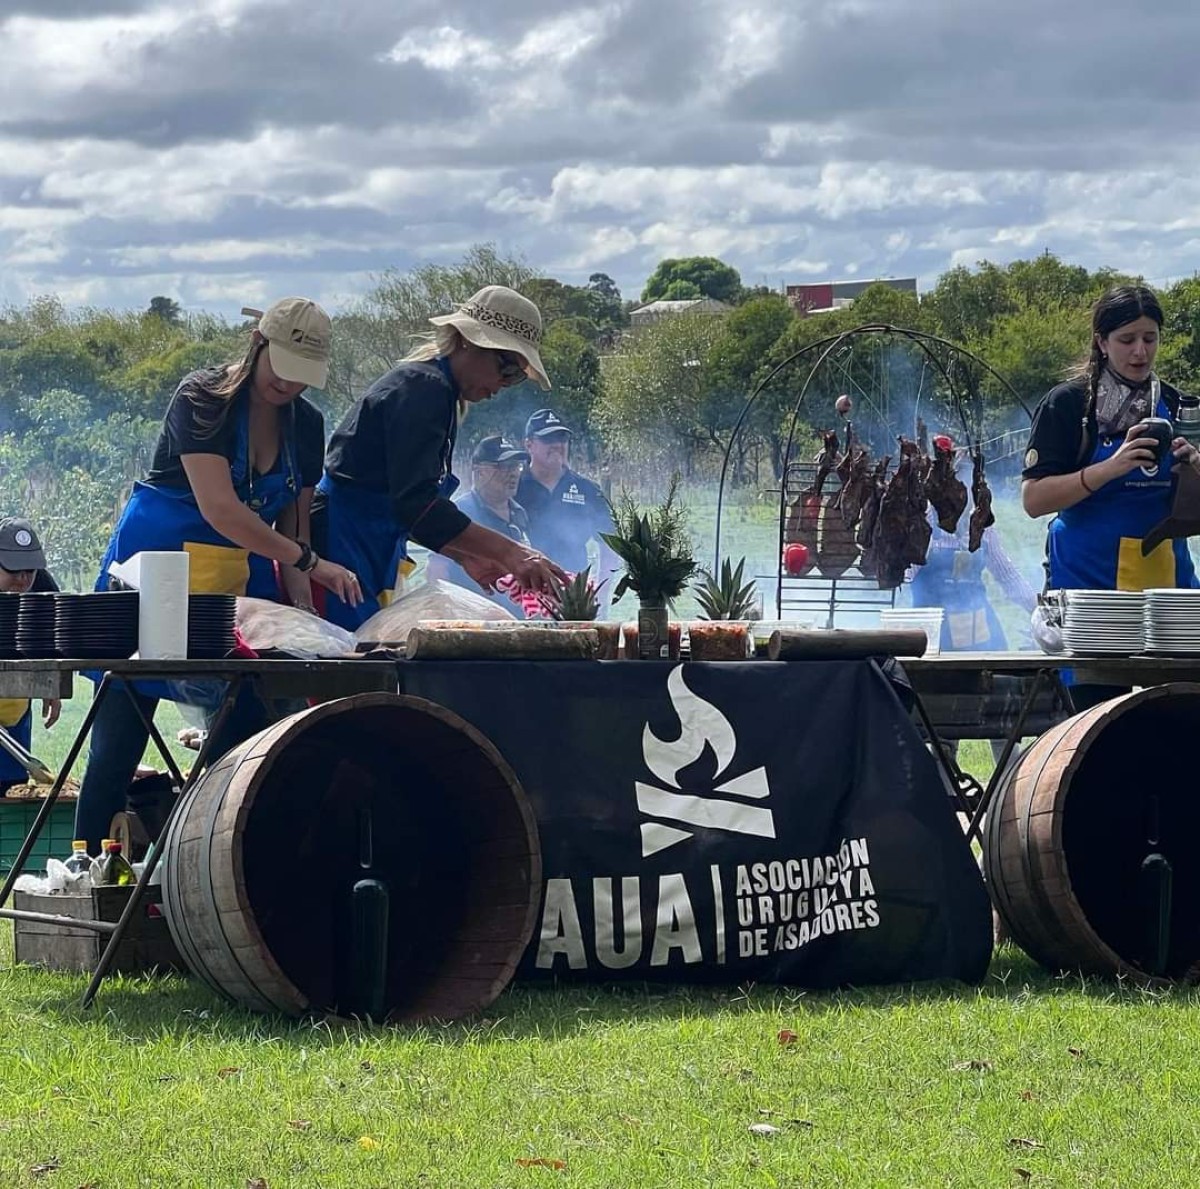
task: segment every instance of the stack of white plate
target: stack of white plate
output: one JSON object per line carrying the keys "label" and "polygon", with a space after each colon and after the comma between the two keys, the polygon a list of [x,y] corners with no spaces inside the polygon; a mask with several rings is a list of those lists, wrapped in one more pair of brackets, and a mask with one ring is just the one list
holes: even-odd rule
{"label": "stack of white plate", "polygon": [[1063,609],[1063,638],[1066,646],[1072,653],[1130,655],[1144,650],[1143,620],[1145,600],[1145,592],[1096,591],[1092,590],[1066,590],[1061,592]]}
{"label": "stack of white plate", "polygon": [[1182,654],[1200,653],[1200,590],[1180,589],[1153,589],[1147,591],[1144,613],[1145,650],[1159,653]]}

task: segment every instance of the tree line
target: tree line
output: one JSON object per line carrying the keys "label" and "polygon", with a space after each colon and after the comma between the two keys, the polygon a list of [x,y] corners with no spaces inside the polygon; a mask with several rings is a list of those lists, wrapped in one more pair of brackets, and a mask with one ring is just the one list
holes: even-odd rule
{"label": "tree line", "polygon": [[[855,426],[882,452],[895,433],[913,433],[916,419],[981,440],[992,457],[1011,455],[1029,421],[1026,411],[1087,352],[1089,305],[1106,286],[1128,278],[1109,270],[1090,271],[1047,254],[1001,266],[988,262],[951,269],[924,296],[873,284],[849,307],[815,315],[793,307],[781,293],[743,285],[735,268],[708,256],[661,261],[636,302],[625,299],[609,276],[597,271],[581,286],[541,275],[524,261],[478,244],[457,261],[383,273],[358,301],[334,314],[333,358],[327,390],[313,395],[332,429],[352,400],[410,349],[433,313],[444,312],[484,284],[508,284],[537,301],[545,319],[543,357],[555,386],[549,395],[526,384],[471,410],[460,435],[461,451],[487,432],[519,436],[528,413],[548,402],[576,432],[574,455],[580,467],[638,487],[678,470],[697,481],[714,478],[728,454],[732,482],[755,490],[777,485],[787,463],[812,454],[815,433],[836,423],[832,402],[844,391],[855,398]],[[61,581],[74,588],[87,588],[132,481],[144,474],[169,396],[187,371],[240,357],[251,322],[183,312],[170,297],[153,296],[144,311],[69,310],[51,296],[0,311],[0,512],[26,514],[39,527]],[[1167,318],[1158,371],[1184,389],[1200,390],[1200,277],[1178,281],[1162,292]],[[642,302],[712,297],[733,308],[724,313],[664,316],[645,326],[630,327],[630,311]],[[867,324],[894,326],[928,337],[923,348],[911,337],[875,333],[835,342],[840,335]]]}

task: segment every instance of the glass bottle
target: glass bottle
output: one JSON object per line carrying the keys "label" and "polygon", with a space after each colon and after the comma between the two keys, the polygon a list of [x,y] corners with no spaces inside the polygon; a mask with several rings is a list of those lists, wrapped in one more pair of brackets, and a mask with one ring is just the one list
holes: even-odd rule
{"label": "glass bottle", "polygon": [[130,886],[136,882],[133,869],[123,855],[121,842],[109,841],[100,868],[100,877],[96,882],[101,886]]}

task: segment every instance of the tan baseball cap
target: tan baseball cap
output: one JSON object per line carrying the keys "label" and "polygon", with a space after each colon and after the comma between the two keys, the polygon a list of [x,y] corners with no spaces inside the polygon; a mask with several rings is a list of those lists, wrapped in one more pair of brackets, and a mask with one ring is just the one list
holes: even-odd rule
{"label": "tan baseball cap", "polygon": [[243,314],[258,317],[258,330],[267,341],[271,369],[283,380],[316,388],[324,388],[328,375],[331,346],[331,320],[324,310],[313,301],[302,298],[286,298],[272,304],[265,312],[243,307]]}

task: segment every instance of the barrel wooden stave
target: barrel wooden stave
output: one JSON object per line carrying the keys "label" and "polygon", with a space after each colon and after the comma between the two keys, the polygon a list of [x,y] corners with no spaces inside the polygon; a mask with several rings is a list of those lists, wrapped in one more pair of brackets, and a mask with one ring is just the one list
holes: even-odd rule
{"label": "barrel wooden stave", "polygon": [[989,808],[985,825],[983,856],[986,879],[993,903],[1014,940],[1039,963],[1053,970],[1071,970],[1088,974],[1129,976],[1143,982],[1161,982],[1122,956],[1095,929],[1079,903],[1064,842],[1066,813],[1074,780],[1096,744],[1125,714],[1153,712],[1154,703],[1167,698],[1200,698],[1200,684],[1178,683],[1140,690],[1100,704],[1061,723],[1038,738],[1002,778]]}
{"label": "barrel wooden stave", "polygon": [[[265,786],[313,757],[313,739],[325,739],[316,751],[374,732],[376,752],[385,733],[392,748],[401,722],[416,728],[438,764],[452,764],[456,755],[470,792],[460,792],[454,807],[469,836],[461,850],[446,843],[441,854],[415,856],[435,880],[451,870],[462,883],[440,910],[452,926],[442,935],[432,928],[427,964],[411,963],[414,980],[426,976],[427,985],[416,983],[399,996],[392,1015],[395,1019],[446,1018],[483,1007],[509,983],[533,929],[541,865],[534,816],[510,769],[487,739],[450,711],[417,698],[371,693],[307,710],[282,721],[227,754],[193,786],[167,841],[164,891],[168,920],[190,967],[216,991],[252,1009],[297,1015],[330,1008],[333,949],[316,950],[323,968],[319,976],[296,978],[296,952],[269,939],[256,916],[254,899],[271,911],[279,898],[255,893],[256,873],[246,871],[248,843],[261,831],[252,825],[255,808],[279,801],[279,791]],[[393,917],[413,910],[393,889]],[[395,777],[371,787],[395,800]],[[338,734],[338,716],[368,725]],[[333,933],[328,910],[313,932]],[[404,806],[404,816],[421,817],[421,803]],[[326,755],[325,768],[337,776],[344,768]],[[302,803],[319,803],[329,790],[300,798]],[[395,731],[385,731],[385,722],[379,715],[396,715]],[[445,796],[446,790],[431,783],[419,789]],[[427,777],[430,770],[417,762],[412,770]],[[495,852],[488,847],[489,829],[498,844]]]}

